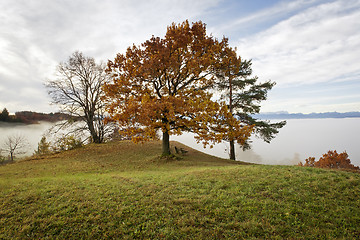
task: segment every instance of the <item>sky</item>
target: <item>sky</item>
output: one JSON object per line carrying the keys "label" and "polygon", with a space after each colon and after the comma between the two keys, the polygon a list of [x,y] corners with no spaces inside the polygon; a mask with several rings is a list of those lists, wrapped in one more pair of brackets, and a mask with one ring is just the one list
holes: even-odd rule
{"label": "sky", "polygon": [[56,67],[60,62],[65,62],[73,52],[80,51],[102,63],[114,59],[117,53],[124,53],[128,46],[139,45],[153,36],[164,37],[167,26],[174,22],[180,23],[187,19],[191,22],[200,21],[206,23],[208,34],[220,39],[224,36],[228,37],[231,46],[237,48],[237,53],[244,59],[252,59],[254,74],[258,76],[260,82],[270,80],[276,82],[276,86],[268,93],[268,100],[261,103],[261,112],[287,111],[291,113],[332,112],[360,111],[360,0],[237,0],[56,0],[0,0],[0,109],[6,108],[11,112],[22,111],[55,112],[59,109],[51,103],[43,83],[55,77]]}

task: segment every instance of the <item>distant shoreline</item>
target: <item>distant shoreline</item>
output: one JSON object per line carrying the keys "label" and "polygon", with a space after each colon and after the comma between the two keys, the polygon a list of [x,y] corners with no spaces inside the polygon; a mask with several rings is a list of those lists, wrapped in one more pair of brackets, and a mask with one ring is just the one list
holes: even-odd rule
{"label": "distant shoreline", "polygon": [[337,119],[346,118],[360,118],[360,112],[349,112],[341,113],[335,112],[315,113],[304,114],[302,113],[297,113],[277,112],[271,112],[267,113],[263,113],[251,115],[255,118],[260,119],[321,119],[332,118],[330,119],[339,118]]}
{"label": "distant shoreline", "polygon": [[0,123],[3,122],[7,123],[28,124],[38,124],[38,123],[43,121],[48,122],[55,122],[69,119],[69,118],[73,117],[67,114],[56,112],[58,113],[51,113],[49,114],[45,113],[41,113],[29,111],[16,112],[15,115],[10,115],[6,109],[5,108],[1,114]]}

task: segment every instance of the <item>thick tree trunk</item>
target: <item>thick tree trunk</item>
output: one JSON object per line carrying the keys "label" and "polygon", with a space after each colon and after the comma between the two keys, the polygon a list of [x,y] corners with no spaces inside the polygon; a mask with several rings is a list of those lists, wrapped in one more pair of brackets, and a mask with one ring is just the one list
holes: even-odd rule
{"label": "thick tree trunk", "polygon": [[230,158],[231,160],[235,160],[235,147],[234,140],[231,140],[230,143]]}
{"label": "thick tree trunk", "polygon": [[101,133],[99,132],[98,134],[97,131],[95,129],[94,123],[92,119],[88,119],[86,120],[88,127],[88,129],[90,133],[92,140],[93,143],[102,143],[102,137],[100,135]]}
{"label": "thick tree trunk", "polygon": [[170,150],[169,135],[168,131],[164,131],[166,132],[163,132],[162,145],[162,155],[167,156],[165,155],[170,155]]}
{"label": "thick tree trunk", "polygon": [[102,143],[101,139],[98,135],[94,128],[93,127],[90,131],[90,132],[92,139],[93,143]]}
{"label": "thick tree trunk", "polygon": [[92,136],[93,142],[96,143],[102,143],[101,139],[99,137],[96,133],[93,133]]}

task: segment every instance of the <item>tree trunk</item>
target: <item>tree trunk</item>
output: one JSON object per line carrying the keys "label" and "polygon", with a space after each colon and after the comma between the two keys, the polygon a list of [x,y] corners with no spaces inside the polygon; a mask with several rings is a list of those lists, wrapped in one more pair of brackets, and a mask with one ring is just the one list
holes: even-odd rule
{"label": "tree trunk", "polygon": [[168,131],[164,131],[166,132],[163,132],[162,145],[162,152],[163,150],[162,155],[165,156],[170,155],[170,150],[169,135]]}
{"label": "tree trunk", "polygon": [[[233,112],[233,104],[232,87],[232,78],[230,75],[229,80],[229,110],[232,116]],[[234,139],[231,139],[230,142],[230,158],[231,160],[235,160],[235,152]]]}
{"label": "tree trunk", "polygon": [[92,128],[91,133],[91,135],[93,143],[102,143],[101,139],[98,135],[98,133],[94,130],[96,129]]}
{"label": "tree trunk", "polygon": [[94,125],[94,123],[92,119],[88,119],[86,120],[88,127],[88,129],[90,133],[92,140],[93,143],[102,143],[102,139],[101,138],[96,131]]}
{"label": "tree trunk", "polygon": [[94,143],[102,143],[102,142],[98,135],[97,136],[95,132],[93,135],[92,133],[92,138]]}
{"label": "tree trunk", "polygon": [[235,160],[235,147],[234,140],[230,140],[230,158],[231,160]]}

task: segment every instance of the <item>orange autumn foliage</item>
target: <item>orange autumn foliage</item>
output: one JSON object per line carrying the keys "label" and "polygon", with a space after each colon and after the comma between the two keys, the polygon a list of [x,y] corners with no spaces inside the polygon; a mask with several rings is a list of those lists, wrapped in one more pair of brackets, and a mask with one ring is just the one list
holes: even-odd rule
{"label": "orange autumn foliage", "polygon": [[299,166],[303,166],[314,167],[322,168],[341,169],[346,169],[360,171],[359,167],[353,165],[348,157],[348,154],[345,152],[339,154],[336,150],[332,151],[329,151],[326,153],[316,161],[314,157],[310,157],[305,160],[305,164],[299,163]]}
{"label": "orange autumn foliage", "polygon": [[[174,134],[178,135],[185,131],[194,132],[197,140],[205,145],[217,142],[227,138],[233,138],[239,142],[243,142],[251,135],[252,126],[245,125],[233,117],[225,103],[217,102],[212,99],[211,89],[215,80],[215,72],[221,65],[221,57],[224,51],[229,48],[226,37],[221,42],[206,34],[206,26],[201,22],[196,22],[191,25],[186,21],[181,24],[169,26],[164,38],[153,37],[139,46],[133,46],[128,48],[125,54],[118,54],[114,60],[108,62],[107,72],[111,75],[112,81],[104,86],[105,98],[109,115],[109,121],[117,122],[120,126],[121,134],[132,137],[135,142],[144,141],[155,138],[157,130],[161,130],[163,134],[163,140],[168,141],[168,136]],[[165,151],[164,154],[170,153]]]}

